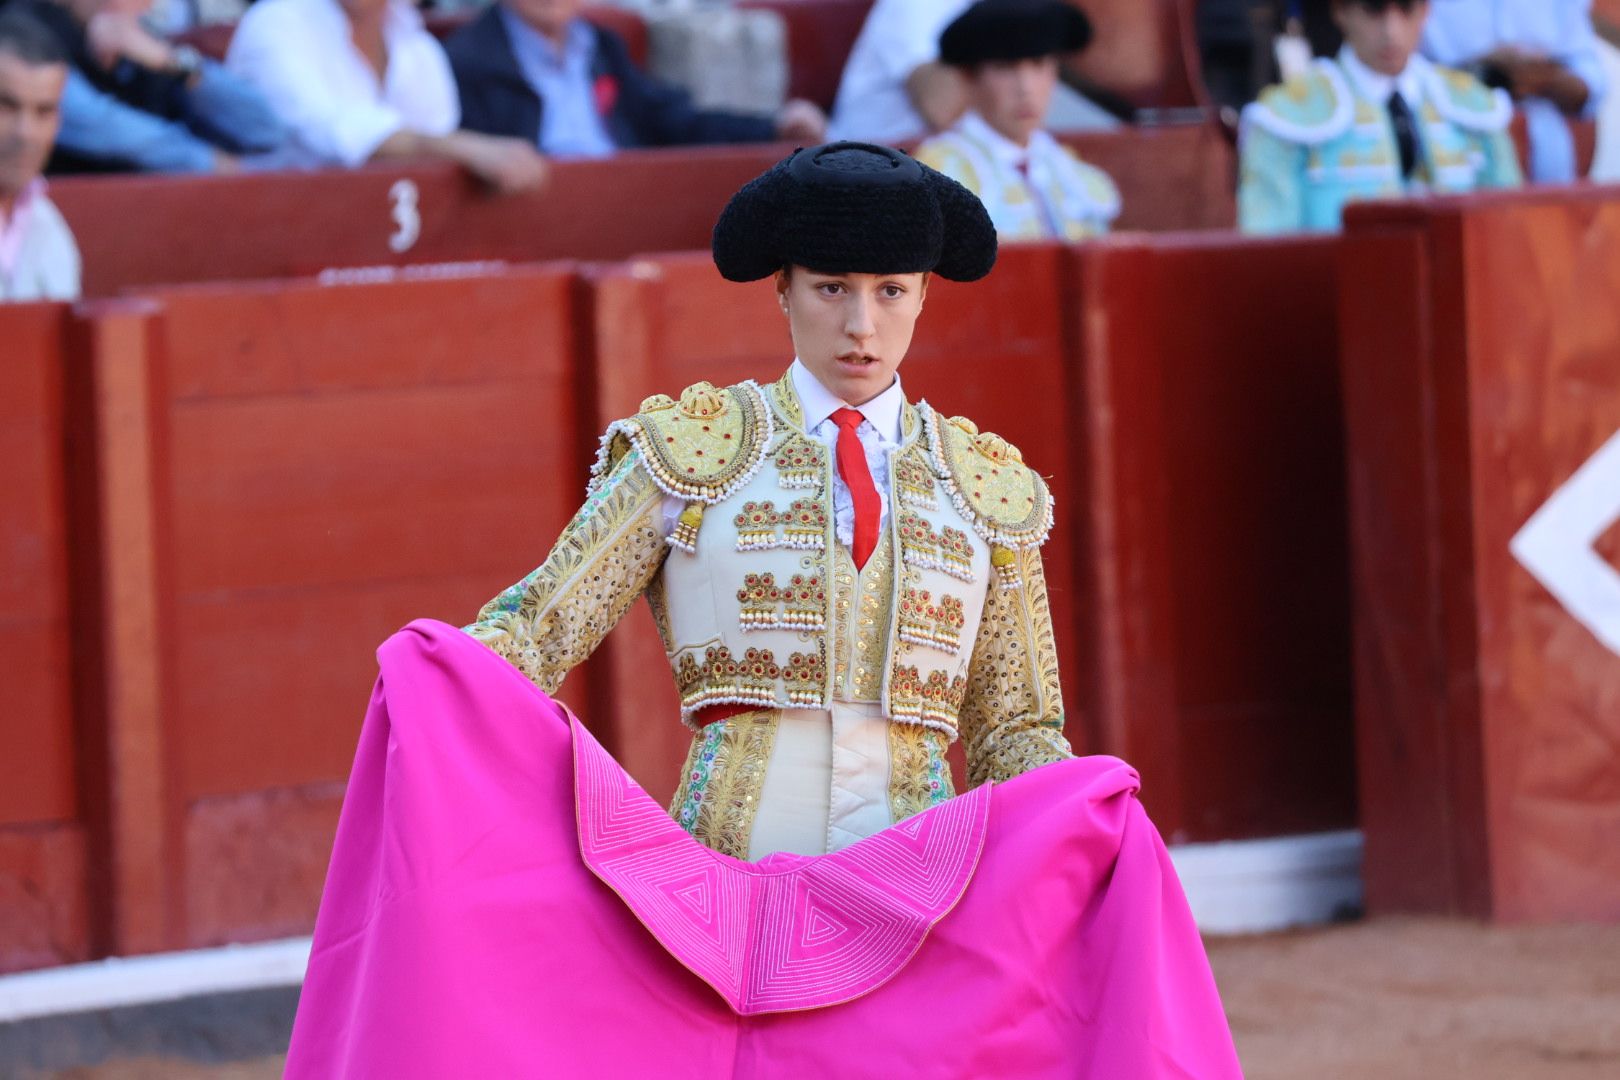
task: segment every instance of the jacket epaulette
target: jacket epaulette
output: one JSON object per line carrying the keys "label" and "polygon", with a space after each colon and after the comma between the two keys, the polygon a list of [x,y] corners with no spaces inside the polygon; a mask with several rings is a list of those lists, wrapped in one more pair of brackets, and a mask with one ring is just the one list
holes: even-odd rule
{"label": "jacket epaulette", "polygon": [[1511,97],[1503,90],[1490,88],[1467,72],[1432,64],[1428,71],[1430,96],[1437,110],[1444,119],[1470,132],[1492,134],[1506,130],[1512,120],[1513,108]]}
{"label": "jacket epaulette", "polygon": [[1084,160],[1071,148],[1064,146],[1063,150],[1079,177],[1090,208],[1101,217],[1110,221],[1118,217],[1122,207],[1121,193],[1113,178],[1102,169]]}
{"label": "jacket epaulette", "polygon": [[976,195],[982,196],[984,179],[980,175],[971,156],[963,151],[955,142],[941,135],[931,138],[918,147],[914,155],[917,161],[956,180]]}
{"label": "jacket epaulette", "polygon": [[1258,99],[1243,110],[1243,121],[1287,142],[1309,146],[1321,145],[1343,135],[1354,121],[1354,97],[1338,65],[1330,60],[1318,59],[1304,74],[1264,90]]}
{"label": "jacket epaulette", "polygon": [[1045,543],[1053,524],[1052,496],[1044,479],[1024,462],[1020,450],[996,434],[980,431],[972,421],[962,417],[945,418],[923,401],[918,406],[924,425],[930,463],[960,513],[988,544],[1014,549],[1035,548]]}
{"label": "jacket epaulette", "polygon": [[635,415],[611,423],[603,437],[587,490],[594,492],[633,446],[642,464],[660,490],[686,501],[712,505],[722,501],[746,484],[764,463],[773,433],[772,412],[759,385],[749,380],[722,389],[703,381],[683,389],[678,399],[658,394],[644,400]]}

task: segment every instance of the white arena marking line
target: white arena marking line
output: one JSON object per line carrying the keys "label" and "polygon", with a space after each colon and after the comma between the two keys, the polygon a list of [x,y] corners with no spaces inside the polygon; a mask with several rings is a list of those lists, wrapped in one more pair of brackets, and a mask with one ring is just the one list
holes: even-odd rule
{"label": "white arena marking line", "polygon": [[1594,551],[1595,542],[1620,519],[1620,431],[1616,433],[1535,512],[1509,544],[1513,555],[1558,601],[1571,616],[1591,631],[1606,648],[1620,656],[1620,574]]}

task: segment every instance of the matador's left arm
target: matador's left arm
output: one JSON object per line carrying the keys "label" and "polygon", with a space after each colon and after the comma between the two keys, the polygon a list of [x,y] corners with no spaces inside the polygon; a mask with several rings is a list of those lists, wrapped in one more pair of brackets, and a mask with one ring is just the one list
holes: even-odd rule
{"label": "matador's left arm", "polygon": [[1018,587],[1006,588],[992,579],[970,662],[966,692],[960,716],[969,785],[1006,780],[1044,764],[1075,756],[1063,733],[1064,716],[1052,623],[1039,548],[1031,547],[1013,552]]}

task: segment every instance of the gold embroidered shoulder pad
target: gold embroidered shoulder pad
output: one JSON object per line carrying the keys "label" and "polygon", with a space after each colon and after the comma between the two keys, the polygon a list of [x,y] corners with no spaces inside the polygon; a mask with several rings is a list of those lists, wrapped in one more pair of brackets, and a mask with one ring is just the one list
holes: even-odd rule
{"label": "gold embroidered shoulder pad", "polygon": [[1310,69],[1289,81],[1266,89],[1242,113],[1243,125],[1257,127],[1286,142],[1306,146],[1319,146],[1338,138],[1350,129],[1355,119],[1355,97],[1338,62],[1320,57]]}
{"label": "gold embroidered shoulder pad", "polygon": [[1429,94],[1441,116],[1467,131],[1488,134],[1506,131],[1513,117],[1513,105],[1506,90],[1489,88],[1472,75],[1465,72],[1436,65],[1429,65]]}
{"label": "gold embroidered shoulder pad", "polygon": [[931,465],[951,496],[953,503],[984,540],[994,545],[1017,549],[1037,547],[1044,543],[1053,525],[1052,497],[1044,480],[1024,463],[1020,451],[998,435],[981,432],[973,422],[962,417],[945,418],[925,403],[918,403],[924,421]]}
{"label": "gold embroidered shoulder pad", "polygon": [[612,423],[603,437],[587,490],[591,493],[605,481],[615,463],[633,446],[654,482],[666,493],[687,501],[713,505],[723,500],[750,480],[764,462],[773,431],[772,413],[759,386],[751,380],[721,389],[702,381],[686,388],[677,400],[661,394],[645,399],[635,415]]}

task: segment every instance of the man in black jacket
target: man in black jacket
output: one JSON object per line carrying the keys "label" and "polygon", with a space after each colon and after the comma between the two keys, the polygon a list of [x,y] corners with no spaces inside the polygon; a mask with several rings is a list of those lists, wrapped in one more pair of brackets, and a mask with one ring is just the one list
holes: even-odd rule
{"label": "man in black jacket", "polygon": [[581,0],[499,0],[445,43],[460,92],[463,126],[476,131],[534,139],[542,151],[557,157],[602,157],[622,148],[709,143],[764,142],[778,139],[809,144],[822,141],[826,117],[812,102],[790,100],[774,117],[697,109],[685,91],[647,75],[634,65],[621,36],[578,17]]}

